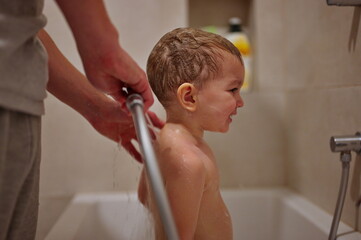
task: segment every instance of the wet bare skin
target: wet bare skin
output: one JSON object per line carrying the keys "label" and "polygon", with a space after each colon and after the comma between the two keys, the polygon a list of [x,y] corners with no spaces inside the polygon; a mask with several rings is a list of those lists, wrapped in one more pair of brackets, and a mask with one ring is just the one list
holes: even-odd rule
{"label": "wet bare skin", "polygon": [[[227,132],[232,121],[232,117],[237,114],[237,109],[244,105],[239,91],[243,83],[244,72],[243,63],[229,53],[223,53],[222,69],[215,78],[204,83],[203,87],[198,89],[187,84],[183,89],[186,94],[182,96],[182,86],[178,88],[178,102],[174,100],[174,104],[167,108],[167,122],[157,137],[154,143],[160,169],[178,231],[181,240],[232,240],[232,225],[230,216],[221,196],[219,186],[220,182],[218,168],[212,151],[203,139],[203,131],[222,132]],[[146,175],[143,169],[138,191],[139,200],[151,211],[155,221],[156,240],[166,239],[149,188]]]}
{"label": "wet bare skin", "polygon": [[[220,239],[225,240],[232,239],[232,225],[229,213],[220,195],[219,182],[219,175],[215,160],[212,151],[202,139],[197,139],[188,132],[182,125],[176,124],[166,124],[157,138],[156,147],[160,169],[163,175],[167,192],[180,237],[180,239],[194,239],[205,240]],[[142,172],[142,178],[139,187],[139,198],[149,209],[155,217],[156,233],[156,239],[166,239],[159,218],[154,210],[154,204],[153,199],[149,192],[147,180]]]}

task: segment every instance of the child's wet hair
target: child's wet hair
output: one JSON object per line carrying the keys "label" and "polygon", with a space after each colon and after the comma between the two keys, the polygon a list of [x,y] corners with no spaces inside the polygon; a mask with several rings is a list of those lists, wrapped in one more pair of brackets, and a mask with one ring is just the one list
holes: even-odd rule
{"label": "child's wet hair", "polygon": [[219,35],[192,28],[178,28],[166,34],[160,39],[151,52],[147,64],[147,73],[150,84],[155,94],[165,108],[168,102],[175,95],[178,88],[181,84],[188,82],[193,84],[198,87],[201,87],[205,80],[212,79],[219,73],[222,59],[222,50],[236,56],[242,63],[242,59],[239,51],[231,42]]}

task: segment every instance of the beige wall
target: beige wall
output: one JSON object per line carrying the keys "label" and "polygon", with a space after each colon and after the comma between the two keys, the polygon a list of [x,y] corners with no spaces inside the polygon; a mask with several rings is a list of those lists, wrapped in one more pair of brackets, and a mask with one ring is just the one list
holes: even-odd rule
{"label": "beige wall", "polygon": [[[333,215],[336,202],[341,174],[341,165],[338,154],[330,152],[329,140],[332,135],[353,134],[357,131],[361,131],[361,37],[360,18],[361,8],[347,7],[335,7],[327,6],[326,1],[320,0],[293,1],[281,0],[262,1],[254,0],[253,4],[254,22],[253,29],[256,54],[256,87],[255,92],[263,96],[268,93],[281,94],[281,111],[276,116],[281,119],[281,125],[276,136],[282,146],[284,159],[282,167],[284,176],[284,183],[293,190],[303,195]],[[359,198],[360,192],[361,170],[361,157],[353,154],[349,186],[342,220],[353,226],[355,217],[355,201]],[[274,101],[269,99],[268,105],[278,104]],[[255,135],[261,135],[260,131],[253,129]],[[274,155],[271,162],[278,164]],[[264,181],[264,174],[258,178]],[[270,139],[271,135],[265,135],[266,139]]]}
{"label": "beige wall", "polygon": [[[305,1],[283,1],[284,31],[284,47],[283,51],[284,59],[286,95],[286,147],[287,151],[286,176],[286,181],[289,187],[304,195],[327,211],[333,213],[336,202],[341,172],[341,165],[338,154],[330,152],[329,139],[333,135],[353,134],[361,130],[361,28],[352,27],[355,7],[331,7],[326,5],[326,1],[320,0],[307,0]],[[360,194],[360,157],[357,158],[353,155],[349,189],[346,199],[346,203],[342,219],[353,226],[355,215],[355,202]],[[350,37],[354,34],[358,34],[354,47],[349,47]],[[355,18],[356,23],[360,25],[360,18]],[[361,13],[360,6],[357,11]]]}

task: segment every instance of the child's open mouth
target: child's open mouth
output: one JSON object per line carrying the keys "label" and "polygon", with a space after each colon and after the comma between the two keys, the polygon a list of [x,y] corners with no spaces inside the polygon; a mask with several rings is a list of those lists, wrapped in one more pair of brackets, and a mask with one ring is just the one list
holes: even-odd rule
{"label": "child's open mouth", "polygon": [[232,119],[235,115],[236,117],[237,112],[232,113],[229,117],[229,120],[232,122],[233,119]]}

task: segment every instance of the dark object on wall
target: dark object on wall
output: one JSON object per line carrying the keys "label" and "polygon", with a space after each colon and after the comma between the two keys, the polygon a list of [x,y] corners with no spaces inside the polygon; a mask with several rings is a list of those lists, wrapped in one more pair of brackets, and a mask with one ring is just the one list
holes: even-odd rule
{"label": "dark object on wall", "polygon": [[327,0],[327,4],[329,5],[346,6],[361,6],[361,0]]}

